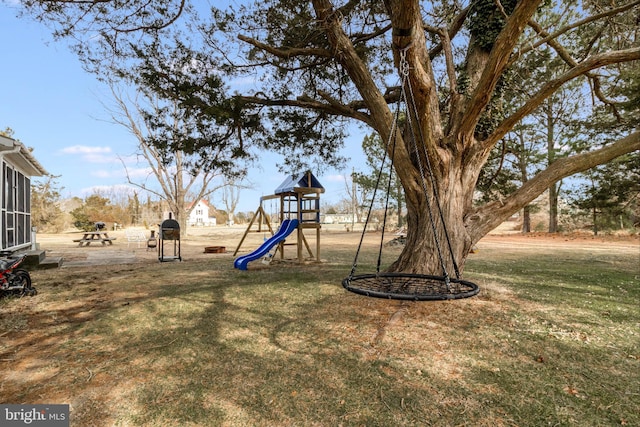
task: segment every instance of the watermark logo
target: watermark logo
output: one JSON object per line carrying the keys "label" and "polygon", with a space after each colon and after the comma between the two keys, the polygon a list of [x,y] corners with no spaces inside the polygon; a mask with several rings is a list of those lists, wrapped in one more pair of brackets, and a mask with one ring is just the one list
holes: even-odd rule
{"label": "watermark logo", "polygon": [[29,426],[42,427],[69,427],[69,405],[59,404],[53,404],[49,405],[43,404],[24,405],[10,404],[0,404],[0,426],[5,427]]}

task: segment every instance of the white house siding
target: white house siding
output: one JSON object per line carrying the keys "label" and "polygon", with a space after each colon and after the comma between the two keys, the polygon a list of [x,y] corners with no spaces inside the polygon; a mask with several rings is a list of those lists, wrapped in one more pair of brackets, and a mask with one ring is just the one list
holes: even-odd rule
{"label": "white house siding", "polygon": [[200,200],[195,206],[192,210],[187,221],[188,225],[193,226],[216,226],[216,217],[209,217],[209,206],[204,200]]}

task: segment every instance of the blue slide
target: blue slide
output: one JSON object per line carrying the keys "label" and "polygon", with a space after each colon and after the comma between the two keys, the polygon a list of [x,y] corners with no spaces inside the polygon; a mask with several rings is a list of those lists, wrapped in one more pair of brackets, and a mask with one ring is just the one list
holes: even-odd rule
{"label": "blue slide", "polygon": [[263,243],[258,249],[246,255],[241,256],[235,259],[234,263],[234,267],[241,270],[247,270],[248,263],[264,256],[276,245],[282,241],[294,231],[298,226],[298,220],[294,219],[290,220],[288,219],[283,221],[280,227],[274,235]]}

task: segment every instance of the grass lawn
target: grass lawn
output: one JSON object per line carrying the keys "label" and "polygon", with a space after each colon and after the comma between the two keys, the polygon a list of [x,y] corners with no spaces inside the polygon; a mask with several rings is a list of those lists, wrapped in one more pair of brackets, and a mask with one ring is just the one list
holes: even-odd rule
{"label": "grass lawn", "polygon": [[604,246],[592,250],[548,245],[528,249],[515,245],[480,245],[480,252],[469,257],[464,277],[481,285],[480,295],[469,299],[437,302],[404,302],[368,298],[343,291],[340,282],[349,272],[355,244],[323,247],[323,264],[277,264],[247,271],[234,271],[230,254],[170,263],[155,262],[36,271],[32,275],[40,294],[32,298],[0,300],[0,403],[70,403],[73,426],[459,426],[640,426],[640,251]]}

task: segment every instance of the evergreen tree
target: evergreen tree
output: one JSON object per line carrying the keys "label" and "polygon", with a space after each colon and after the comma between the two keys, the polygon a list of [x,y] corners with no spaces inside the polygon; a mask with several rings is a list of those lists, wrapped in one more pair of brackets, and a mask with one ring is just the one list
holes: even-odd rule
{"label": "evergreen tree", "polygon": [[593,231],[597,236],[599,231],[632,228],[637,225],[640,220],[640,152],[635,152],[621,157],[616,160],[592,169],[584,174],[585,181],[580,185],[573,201],[573,205],[582,211],[586,217],[589,217]]}
{"label": "evergreen tree", "polygon": [[[363,153],[365,154],[365,159],[368,170],[364,172],[353,172],[352,177],[355,184],[360,187],[361,191],[368,196],[368,202],[365,208],[372,207],[378,209],[385,209],[386,205],[390,210],[387,215],[393,214],[397,215],[397,228],[403,227],[403,217],[404,195],[399,178],[394,170],[390,169],[391,161],[385,153],[386,145],[382,140],[378,134],[371,134],[364,137],[362,144]],[[373,204],[370,203],[377,185],[376,198]],[[389,201],[387,204],[387,197]]]}
{"label": "evergreen tree", "polygon": [[61,192],[64,187],[60,187],[57,181],[59,176],[48,175],[41,180],[36,180],[32,181],[31,196],[31,222],[39,231],[56,233],[63,231],[64,224],[63,213],[59,205],[61,198]]}
{"label": "evergreen tree", "polygon": [[[194,109],[191,114],[211,116],[211,121],[236,132],[233,148],[245,156],[253,147],[265,147],[282,153],[297,170],[317,160],[334,163],[350,123],[358,122],[378,133],[384,142],[394,137],[397,143],[394,163],[405,194],[408,227],[407,244],[390,270],[429,273],[441,271],[435,245],[444,230],[431,230],[427,206],[431,194],[437,194],[457,262],[461,267],[475,242],[560,180],[640,148],[640,130],[618,127],[619,135],[603,144],[590,140],[590,150],[557,159],[499,201],[474,205],[475,186],[490,152],[519,123],[523,123],[551,96],[571,81],[584,80],[593,90],[593,99],[615,112],[626,98],[612,98],[625,65],[639,60],[637,15],[640,5],[632,1],[621,5],[598,2],[567,3],[570,22],[545,18],[556,9],[541,1],[474,1],[469,4],[422,2],[418,0],[352,1],[337,4],[328,0],[267,0],[224,9],[212,8],[209,13],[186,1],[102,2],[32,1],[20,3],[33,15],[54,26],[57,36],[73,36],[79,54],[87,68],[112,77],[139,76],[156,94]],[[529,62],[541,46],[566,67],[546,81],[539,79],[526,97],[510,100],[505,97],[512,67]],[[394,82],[407,75],[406,85],[416,96],[413,106],[420,139],[392,133],[394,116],[391,107],[402,93]],[[241,93],[229,93],[217,83],[222,75],[224,81],[248,77],[253,83]],[[428,172],[437,191],[423,192],[421,166],[427,158],[434,167]],[[198,79],[182,79],[182,71],[195,67]],[[194,149],[209,150],[209,146],[193,143]],[[511,111],[503,108],[507,101],[515,103]],[[176,57],[166,61],[166,51]]]}

